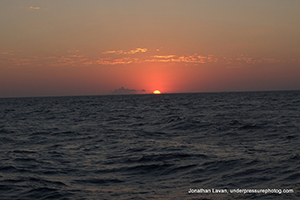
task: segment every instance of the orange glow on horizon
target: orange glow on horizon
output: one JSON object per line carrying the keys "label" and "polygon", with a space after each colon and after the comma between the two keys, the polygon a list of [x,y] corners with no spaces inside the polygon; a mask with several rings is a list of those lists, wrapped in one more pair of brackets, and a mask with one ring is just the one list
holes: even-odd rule
{"label": "orange glow on horizon", "polygon": [[153,91],[153,94],[160,94],[162,93],[158,90]]}

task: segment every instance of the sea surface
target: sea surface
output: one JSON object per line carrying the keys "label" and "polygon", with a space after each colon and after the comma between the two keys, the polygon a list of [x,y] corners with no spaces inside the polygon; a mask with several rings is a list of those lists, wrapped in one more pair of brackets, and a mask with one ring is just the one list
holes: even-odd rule
{"label": "sea surface", "polygon": [[34,199],[198,199],[300,199],[300,91],[280,91],[278,92],[244,92],[144,95],[92,96],[24,98],[0,98],[0,200]]}

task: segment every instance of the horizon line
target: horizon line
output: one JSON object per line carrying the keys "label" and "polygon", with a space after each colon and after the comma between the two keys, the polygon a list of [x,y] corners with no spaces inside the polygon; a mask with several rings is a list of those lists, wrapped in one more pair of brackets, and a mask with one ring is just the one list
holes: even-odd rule
{"label": "horizon line", "polygon": [[[122,96],[141,95],[158,95],[151,93],[141,93],[123,94],[113,94],[109,93],[107,94],[103,94],[87,95],[81,94],[83,95],[55,95],[37,96],[16,96],[0,97],[0,99],[4,99],[21,98],[46,98],[65,97],[87,97],[106,96]],[[166,93],[162,93],[159,95],[163,95],[182,94],[198,94],[203,93],[201,94],[212,93],[241,93],[246,92],[244,93],[251,92],[279,92],[300,91],[300,89],[288,89],[284,90],[247,90],[229,91],[220,91],[202,92],[178,92]]]}

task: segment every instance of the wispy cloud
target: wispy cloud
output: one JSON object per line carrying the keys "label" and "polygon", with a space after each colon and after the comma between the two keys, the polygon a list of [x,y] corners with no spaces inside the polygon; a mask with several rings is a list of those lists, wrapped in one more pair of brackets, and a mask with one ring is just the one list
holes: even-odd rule
{"label": "wispy cloud", "polygon": [[102,52],[102,54],[121,54],[124,52],[121,50],[117,50],[119,51],[110,51]]}
{"label": "wispy cloud", "polygon": [[132,50],[128,52],[123,53],[126,54],[126,53],[129,54],[133,54],[142,52],[143,53],[147,52],[147,49],[145,48],[137,48],[134,50]]}
{"label": "wispy cloud", "polygon": [[[148,52],[146,48],[136,48],[136,49],[125,52],[121,50],[115,51],[107,51],[95,58],[91,58],[83,54],[78,54],[79,50],[73,51],[69,51],[64,55],[59,55],[55,53],[51,56],[25,56],[19,53],[20,51],[6,51],[0,52],[0,62],[18,66],[26,65],[39,66],[79,66],[102,65],[122,65],[144,63],[179,63],[199,65],[210,63],[220,64],[229,68],[242,68],[261,63],[271,64],[282,63],[300,63],[300,59],[281,60],[272,58],[253,58],[247,55],[239,55],[235,56],[223,55],[198,55],[197,53],[190,55],[176,55],[172,54],[160,55],[154,49],[152,53]],[[146,54],[141,55],[136,54],[141,52]],[[152,54],[154,51],[156,54]]]}
{"label": "wispy cloud", "polygon": [[105,65],[109,65],[126,64],[137,63],[141,63],[141,60],[137,58],[125,57],[123,58],[114,59],[110,58],[101,58],[95,61],[86,62],[85,64],[87,65],[96,64]]}
{"label": "wispy cloud", "polygon": [[103,54],[118,54],[116,55],[125,54],[134,54],[142,52],[145,53],[143,52],[147,52],[147,49],[145,48],[136,48],[136,49],[128,51],[119,50],[115,51],[116,50],[111,51],[107,51],[102,53]]}
{"label": "wispy cloud", "polygon": [[16,53],[13,51],[3,51],[5,52],[0,52],[0,55],[14,55]]}
{"label": "wispy cloud", "polygon": [[152,56],[155,58],[159,58],[166,59],[176,57],[175,55],[156,55]]}
{"label": "wispy cloud", "polygon": [[243,55],[239,55],[235,57],[226,57],[220,58],[220,62],[224,62],[229,66],[231,67],[234,66],[234,68],[240,68],[244,66],[248,66],[253,64],[266,63],[270,64],[281,63],[293,63],[294,59],[288,60],[283,60],[271,58],[252,58],[248,56]]}
{"label": "wispy cloud", "polygon": [[40,8],[41,7],[36,7],[32,6],[28,8],[34,10],[39,10]]}
{"label": "wispy cloud", "polygon": [[144,61],[149,62],[175,62],[180,63],[178,62],[189,63],[203,63],[216,62],[216,58],[213,57],[213,55],[204,56],[195,54],[191,55],[183,55],[179,56],[173,55],[156,55],[152,56],[152,59],[148,59]]}

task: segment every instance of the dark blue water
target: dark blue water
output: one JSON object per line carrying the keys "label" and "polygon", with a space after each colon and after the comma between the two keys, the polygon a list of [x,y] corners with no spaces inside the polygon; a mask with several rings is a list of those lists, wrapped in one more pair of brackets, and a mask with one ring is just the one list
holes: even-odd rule
{"label": "dark blue water", "polygon": [[[206,199],[300,199],[300,92],[296,91],[279,92],[217,93],[107,96],[28,98],[14,98],[0,99],[0,199]],[[232,193],[232,189],[274,189],[285,191],[281,193]],[[215,189],[221,190],[226,194],[217,194]],[[204,193],[201,189],[205,190],[209,193]]]}

